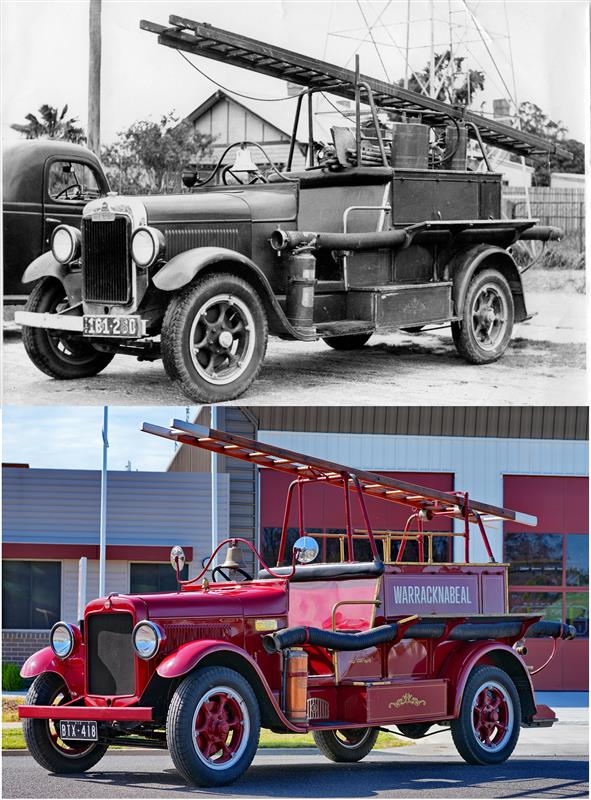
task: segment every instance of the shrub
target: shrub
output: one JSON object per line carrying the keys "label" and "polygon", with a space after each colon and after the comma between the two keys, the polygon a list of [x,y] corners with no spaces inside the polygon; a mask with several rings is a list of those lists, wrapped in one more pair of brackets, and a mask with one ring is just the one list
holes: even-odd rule
{"label": "shrub", "polygon": [[550,243],[543,254],[540,263],[540,267],[551,269],[568,269],[583,270],[585,266],[585,259],[584,254],[566,244],[558,243]]}
{"label": "shrub", "polygon": [[2,663],[2,691],[19,691],[23,686],[23,680],[20,675],[20,669],[15,663]]}

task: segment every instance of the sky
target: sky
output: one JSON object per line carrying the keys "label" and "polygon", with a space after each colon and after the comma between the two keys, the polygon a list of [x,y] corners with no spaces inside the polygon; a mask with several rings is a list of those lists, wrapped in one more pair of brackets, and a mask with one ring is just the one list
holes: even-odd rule
{"label": "sky", "polygon": [[[362,72],[380,78],[398,79],[404,75],[407,0],[306,1],[284,0],[225,2],[130,2],[126,0],[103,0],[102,137],[103,144],[112,142],[118,132],[137,120],[174,111],[185,117],[217,88],[182,60],[174,50],[158,45],[156,36],[138,29],[142,17],[166,25],[170,14],[184,16],[248,35],[342,65],[350,66],[360,38],[366,38],[360,49]],[[588,87],[588,3],[584,0],[541,2],[474,0],[465,5],[457,0],[435,0],[435,45],[449,41],[450,21],[472,67],[486,71],[488,88],[483,97],[484,111],[492,109],[492,99],[515,93],[518,100],[536,102],[552,119],[564,121],[574,139],[585,140]],[[87,0],[2,0],[2,136],[10,139],[18,135],[9,128],[43,103],[68,108],[86,127],[87,107],[88,7]],[[200,69],[227,87],[261,97],[284,96],[284,83],[221,63],[193,56]],[[410,65],[417,70],[428,62],[430,37],[429,2],[411,0]],[[376,48],[370,40],[363,16],[371,27]],[[470,17],[466,6],[476,13]]]}
{"label": "sky", "polygon": [[[100,470],[102,465],[102,439],[103,407],[39,406],[5,406],[3,412],[3,448],[2,459],[4,463],[26,463],[32,468],[92,469]],[[134,407],[110,406],[109,411],[108,440],[108,470],[125,470],[129,460],[133,471],[165,471],[174,453],[174,444],[163,439],[140,431],[141,424],[145,421],[167,427],[172,418],[186,419],[187,407],[160,406]],[[188,407],[189,420],[195,419],[197,407]]]}

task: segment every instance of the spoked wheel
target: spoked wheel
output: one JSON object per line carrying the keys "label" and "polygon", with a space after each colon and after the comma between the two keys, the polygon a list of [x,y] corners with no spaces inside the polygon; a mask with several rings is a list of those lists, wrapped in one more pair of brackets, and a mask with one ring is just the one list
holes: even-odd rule
{"label": "spoked wheel", "polygon": [[[23,734],[30,753],[41,766],[53,773],[77,773],[86,771],[100,761],[109,746],[91,742],[64,741],[59,736],[58,721],[28,718],[23,720]],[[27,705],[62,705],[72,699],[62,678],[55,673],[46,673],[37,677],[29,689],[26,701]]]}
{"label": "spoked wheel", "polygon": [[241,675],[230,669],[218,667],[201,669],[186,678],[177,689],[170,704],[167,721],[167,740],[173,762],[178,770],[189,783],[200,786],[219,786],[233,782],[249,767],[257,748],[260,730],[260,713],[257,700],[250,685]]}
{"label": "spoked wheel", "polygon": [[[60,379],[76,379],[94,376],[103,370],[114,359],[114,354],[99,352],[79,334],[69,332],[23,326],[22,339],[27,354],[36,367],[49,376]],[[56,278],[43,278],[34,287],[25,307],[25,311],[56,314],[68,306],[65,289]]]}
{"label": "spoked wheel", "polygon": [[475,276],[468,287],[463,308],[462,321],[452,323],[452,334],[459,353],[468,361],[476,364],[489,363],[496,360],[505,352],[512,334],[514,319],[514,303],[509,285],[503,275],[495,270],[485,270]]}
{"label": "spoked wheel", "polygon": [[162,329],[162,356],[167,373],[189,397],[200,402],[213,402],[233,399],[244,392],[255,378],[262,364],[267,345],[267,320],[259,297],[250,285],[238,277],[227,274],[207,276],[191,284],[171,301],[165,316]]}
{"label": "spoked wheel", "polygon": [[472,671],[465,688],[459,718],[451,722],[452,737],[460,755],[470,764],[495,764],[504,762],[513,752],[519,736],[521,712],[519,697],[513,682],[507,673],[495,667],[479,666]]}
{"label": "spoked wheel", "polygon": [[313,731],[313,738],[318,749],[329,759],[335,762],[356,762],[362,759],[373,749],[379,733],[378,728],[360,728],[358,729],[345,729],[325,731]]}

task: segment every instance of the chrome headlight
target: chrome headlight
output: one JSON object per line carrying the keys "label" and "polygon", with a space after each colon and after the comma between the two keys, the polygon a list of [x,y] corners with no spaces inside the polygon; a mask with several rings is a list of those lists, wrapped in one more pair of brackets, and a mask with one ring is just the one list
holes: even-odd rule
{"label": "chrome headlight", "polygon": [[157,229],[146,226],[138,228],[133,234],[131,241],[131,251],[133,259],[138,266],[142,268],[149,268],[159,257],[164,249],[165,242],[163,234]]}
{"label": "chrome headlight", "polygon": [[135,626],[132,636],[133,647],[138,657],[148,660],[155,656],[165,638],[165,634],[158,625],[149,621],[141,621]]}
{"label": "chrome headlight", "polygon": [[55,258],[59,263],[66,264],[78,258],[81,250],[81,234],[79,230],[71,226],[65,225],[61,225],[55,228],[52,237],[51,246],[52,252]]}
{"label": "chrome headlight", "polygon": [[55,624],[52,629],[50,635],[50,645],[55,655],[61,659],[67,658],[72,652],[74,648],[76,640],[75,632],[73,626],[66,622],[60,621]]}

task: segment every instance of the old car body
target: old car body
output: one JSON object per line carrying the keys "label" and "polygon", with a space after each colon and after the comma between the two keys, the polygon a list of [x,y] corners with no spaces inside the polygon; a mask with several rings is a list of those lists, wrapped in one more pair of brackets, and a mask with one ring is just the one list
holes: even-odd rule
{"label": "old car body", "polygon": [[[381,727],[395,725],[404,736],[420,739],[434,724],[450,728],[460,754],[470,763],[495,765],[510,757],[521,727],[552,726],[556,716],[547,706],[537,705],[522,641],[525,636],[574,637],[572,626],[541,620],[537,614],[510,614],[507,610],[507,565],[494,562],[483,524],[496,518],[536,525],[536,518],[473,500],[461,492],[446,493],[314,458],[241,437],[175,420],[169,429],[144,423],[146,432],[292,474],[276,567],[267,567],[253,544],[241,538],[220,542],[197,577],[181,582],[182,550],[176,546],[170,555],[179,583],[179,592],[148,595],[110,595],[90,602],[78,627],[62,621],[53,628],[51,646],[31,657],[22,668],[23,677],[36,677],[26,703],[18,708],[30,750],[39,763],[55,772],[81,771],[97,763],[111,743],[169,748],[177,769],[189,783],[212,786],[230,783],[242,774],[254,757],[261,725],[283,734],[312,732],[319,749],[333,761],[358,761],[371,750]],[[318,544],[305,533],[305,486],[318,481],[342,489],[346,526],[339,535],[340,553],[332,562],[316,563]],[[429,541],[439,515],[464,520],[465,563],[434,562]],[[406,506],[411,514],[404,531],[372,532],[366,501],[375,498]],[[469,562],[470,524],[477,525],[491,561],[483,565]],[[292,558],[287,546],[290,518],[297,505],[299,534]],[[352,529],[351,503],[359,501],[367,529]],[[373,552],[373,561],[356,560],[355,543],[360,541]],[[251,550],[261,570],[248,572],[241,558]],[[216,565],[216,555],[227,545],[226,561]]]}
{"label": "old car body", "polygon": [[[257,142],[238,142],[226,149],[212,173],[188,194],[166,197],[109,197],[89,203],[84,210],[81,236],[64,225],[54,232],[53,254],[45,254],[26,270],[24,282],[38,281],[26,310],[15,318],[24,328],[23,340],[30,358],[43,372],[58,378],[88,377],[102,370],[118,352],[145,360],[162,358],[167,374],[187,396],[199,402],[227,401],[241,395],[255,379],[264,360],[268,334],[303,341],[323,340],[338,351],[361,348],[374,332],[419,331],[427,324],[450,325],[459,354],[470,363],[485,364],[500,358],[509,344],[514,323],[528,319],[521,274],[509,250],[518,239],[559,239],[559,229],[537,226],[534,219],[503,220],[501,210],[501,174],[469,168],[467,138],[475,136],[482,149],[482,163],[489,166],[482,139],[520,154],[542,153],[556,145],[453,107],[318,61],[311,67],[303,56],[193,21],[174,18],[174,29],[142,22],[143,28],[159,34],[161,43],[217,59],[225,51],[231,63],[278,77],[291,64],[305,87],[299,97],[292,139],[292,153],[303,99],[308,97],[310,127],[307,170],[292,171],[290,154],[285,172],[279,172],[263,149],[270,170],[264,175],[253,163],[246,146],[262,149]],[[319,149],[313,133],[312,97],[320,81],[330,81],[332,91],[356,99],[356,129],[332,127],[332,144]],[[422,122],[391,121],[409,108]],[[197,172],[183,171],[186,186],[195,186]],[[223,162],[233,147],[237,153],[234,166]],[[361,93],[369,107],[362,129]],[[386,126],[377,110],[391,115]],[[192,39],[181,28],[194,31]]]}
{"label": "old car body", "polygon": [[[90,199],[109,192],[108,181],[96,156],[87,148],[64,141],[45,139],[7,142],[3,145],[3,263],[4,301],[23,301],[30,290],[30,285],[22,282],[23,273],[28,265],[40,255],[50,249],[52,233],[58,225],[63,224],[79,227],[84,206]],[[77,186],[81,189],[67,191],[68,186]]]}

